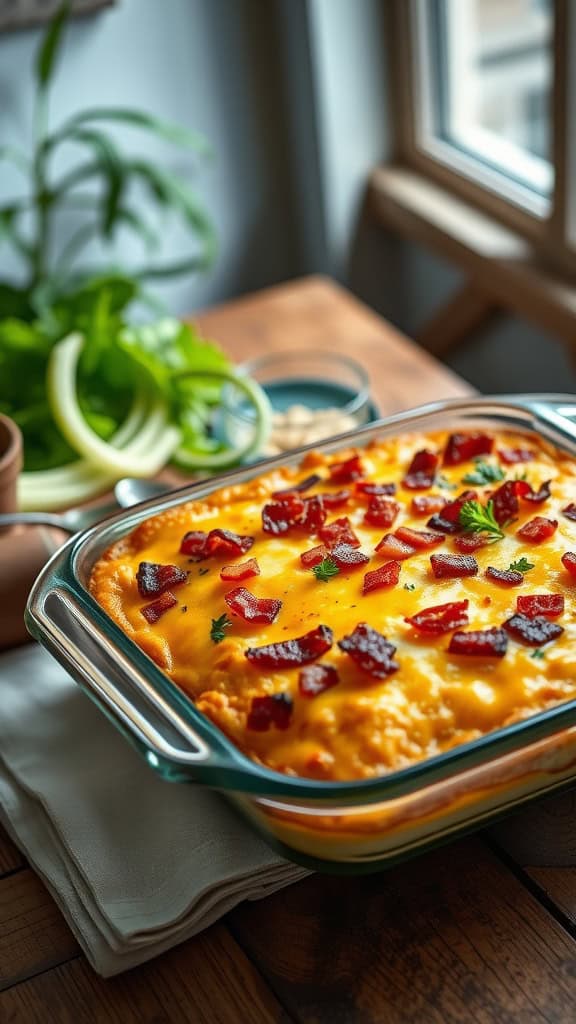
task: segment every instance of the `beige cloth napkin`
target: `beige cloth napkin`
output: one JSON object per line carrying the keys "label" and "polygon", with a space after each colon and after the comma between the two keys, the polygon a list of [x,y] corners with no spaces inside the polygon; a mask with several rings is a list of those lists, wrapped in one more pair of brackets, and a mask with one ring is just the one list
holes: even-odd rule
{"label": "beige cloth napkin", "polygon": [[162,782],[50,656],[34,643],[0,656],[0,820],[46,883],[93,967],[104,976],[116,974],[155,956],[202,930],[244,899],[260,899],[309,873],[281,859],[247,826],[222,797],[201,787]]}

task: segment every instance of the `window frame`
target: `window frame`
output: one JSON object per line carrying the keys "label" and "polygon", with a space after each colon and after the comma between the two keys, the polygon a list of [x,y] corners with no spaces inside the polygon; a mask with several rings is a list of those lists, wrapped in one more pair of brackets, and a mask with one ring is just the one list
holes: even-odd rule
{"label": "window frame", "polygon": [[554,170],[554,180],[549,200],[539,204],[537,196],[530,192],[528,205],[525,187],[449,142],[433,137],[430,128],[430,98],[422,95],[422,80],[426,78],[430,49],[421,38],[423,0],[391,0],[388,6],[390,47],[389,54],[393,86],[392,95],[392,121],[394,161],[430,179],[530,241],[539,255],[556,268],[573,273],[576,269],[576,187],[567,205],[568,161],[576,172],[576,127],[568,137],[568,95],[571,87],[576,99],[576,72],[572,70],[573,82],[569,81],[569,52],[572,47],[576,61],[576,9],[568,0],[553,0],[554,15],[552,39],[551,160]]}

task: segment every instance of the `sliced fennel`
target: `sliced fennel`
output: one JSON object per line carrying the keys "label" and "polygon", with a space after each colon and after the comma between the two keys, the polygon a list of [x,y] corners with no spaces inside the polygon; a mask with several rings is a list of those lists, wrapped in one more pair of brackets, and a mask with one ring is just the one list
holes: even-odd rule
{"label": "sliced fennel", "polygon": [[78,362],[84,342],[83,336],[75,331],[55,345],[48,361],[47,376],[47,394],[53,417],[67,441],[99,471],[118,477],[125,475],[136,476],[147,476],[157,472],[160,452],[164,462],[168,460],[180,441],[180,431],[169,423],[166,404],[158,398],[140,433],[138,452],[133,452],[131,448],[118,448],[100,438],[89,426],[83,416],[77,399],[76,382]]}

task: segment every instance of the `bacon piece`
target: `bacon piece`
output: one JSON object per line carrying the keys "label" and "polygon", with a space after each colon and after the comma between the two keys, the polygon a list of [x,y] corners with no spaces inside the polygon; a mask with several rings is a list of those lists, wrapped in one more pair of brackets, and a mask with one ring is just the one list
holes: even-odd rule
{"label": "bacon piece", "polygon": [[296,493],[302,493],[308,490],[317,484],[323,479],[319,474],[314,474],[289,487],[273,492],[271,497],[274,499],[281,499],[286,496]]}
{"label": "bacon piece", "polygon": [[308,533],[318,533],[321,528],[325,523],[327,516],[322,497],[320,496],[315,496],[304,499],[304,509],[298,525]]}
{"label": "bacon piece", "polygon": [[531,450],[522,447],[510,448],[506,447],[498,450],[498,454],[502,462],[507,465],[511,465],[528,462],[533,460],[536,454]]}
{"label": "bacon piece", "polygon": [[497,523],[501,525],[515,518],[518,513],[519,508],[518,495],[518,485],[521,481],[505,481],[492,495],[494,517]]}
{"label": "bacon piece", "polygon": [[189,531],[184,536],[180,545],[180,553],[185,554],[193,560],[198,561],[202,560],[206,557],[206,548],[207,534],[203,531]]}
{"label": "bacon piece", "polygon": [[518,586],[522,585],[524,581],[524,577],[522,573],[518,571],[509,569],[503,570],[490,566],[486,570],[485,575],[491,580],[505,586]]}
{"label": "bacon piece", "polygon": [[364,522],[377,527],[386,528],[391,526],[399,513],[400,507],[397,501],[389,497],[376,495],[371,498],[365,515]]}
{"label": "bacon piece", "polygon": [[431,564],[434,575],[437,579],[448,579],[475,576],[478,572],[479,566],[474,556],[465,555],[433,554],[430,557]]}
{"label": "bacon piece", "polygon": [[542,543],[551,537],[557,528],[559,522],[543,517],[538,516],[525,523],[517,532],[517,536],[531,543]]}
{"label": "bacon piece", "polygon": [[441,495],[426,495],[422,496],[412,497],[411,508],[413,515],[422,517],[434,513],[438,513],[444,508],[447,503],[447,499]]}
{"label": "bacon piece", "polygon": [[433,515],[428,521],[426,525],[433,530],[448,534],[457,533],[461,531],[462,527],[460,523],[460,513],[462,508],[468,501],[477,500],[478,496],[476,490],[465,490],[456,498],[445,504],[439,515]]}
{"label": "bacon piece", "polygon": [[571,503],[562,510],[562,515],[571,520],[576,522],[576,503]]}
{"label": "bacon piece", "polygon": [[525,481],[520,480],[516,482],[517,493],[522,500],[537,504],[542,503],[550,498],[551,492],[551,480],[546,481],[540,485],[537,491],[534,491],[531,485]]}
{"label": "bacon piece", "polygon": [[452,654],[483,657],[503,657],[506,653],[508,641],[505,631],[499,628],[491,628],[486,630],[465,632],[460,631],[453,634],[447,651]]}
{"label": "bacon piece", "polygon": [[214,555],[238,555],[246,553],[254,543],[254,537],[245,535],[239,535],[229,530],[216,528],[211,530],[208,535],[206,543],[206,553],[208,557]]}
{"label": "bacon piece", "polygon": [[347,483],[355,481],[365,476],[365,470],[363,464],[359,455],[355,455],[346,460],[341,462],[333,463],[329,468],[330,478],[333,483]]}
{"label": "bacon piece", "polygon": [[571,575],[576,576],[576,553],[572,552],[567,552],[563,554],[561,559],[562,563],[566,569]]}
{"label": "bacon piece", "polygon": [[386,534],[378,544],[375,549],[377,553],[381,554],[390,559],[400,561],[404,560],[415,554],[416,549],[410,545],[400,540],[393,534]]}
{"label": "bacon piece", "polygon": [[396,484],[392,482],[388,483],[379,483],[363,481],[355,483],[355,487],[356,493],[369,496],[393,496],[396,492]]}
{"label": "bacon piece", "polygon": [[322,544],[300,554],[300,560],[303,567],[307,569],[310,569],[319,564],[329,555],[328,549]]}
{"label": "bacon piece", "polygon": [[357,569],[366,564],[369,560],[368,556],[353,546],[347,543],[339,543],[332,548],[329,555],[340,569],[349,571]]}
{"label": "bacon piece", "polygon": [[434,482],[436,472],[439,462],[439,456],[426,448],[415,453],[406,475],[402,482],[404,487],[411,490],[423,490],[432,486]]}
{"label": "bacon piece", "polygon": [[319,658],[329,650],[333,643],[333,634],[331,629],[324,625],[320,625],[301,637],[253,648],[248,648],[245,652],[245,656],[250,663],[265,668],[278,669],[295,667],[309,663]]}
{"label": "bacon piece", "polygon": [[243,563],[239,563],[222,567],[220,574],[220,578],[224,581],[238,581],[260,575],[260,568],[255,558],[251,558]]}
{"label": "bacon piece", "polygon": [[154,624],[168,610],[178,604],[177,598],[170,592],[166,591],[156,600],[140,609],[141,613],[149,624]]}
{"label": "bacon piece", "polygon": [[351,496],[351,492],[347,489],[343,489],[336,492],[323,492],[315,497],[321,498],[324,506],[327,510],[336,509],[346,505]]}
{"label": "bacon piece", "polygon": [[338,544],[348,544],[353,547],[360,547],[360,542],[353,531],[348,517],[341,517],[322,527],[319,532],[319,536],[330,550]]}
{"label": "bacon piece", "polygon": [[274,535],[281,535],[298,525],[304,510],[304,500],[292,492],[275,502],[265,504],[262,510],[262,524],[264,532]]}
{"label": "bacon piece", "polygon": [[323,664],[314,664],[303,667],[299,674],[299,692],[301,696],[308,698],[314,697],[339,683],[339,678],[337,670],[334,666]]}
{"label": "bacon piece", "polygon": [[415,549],[427,550],[444,542],[445,536],[440,533],[420,531],[405,527],[400,527],[395,532],[396,538],[410,545]]}
{"label": "bacon piece", "polygon": [[559,637],[565,631],[562,627],[544,617],[535,617],[531,618],[523,614],[515,614],[503,623],[503,628],[516,640],[528,646],[537,647]]}
{"label": "bacon piece", "polygon": [[338,642],[338,646],[351,657],[359,669],[378,679],[384,678],[398,670],[399,664],[392,658],[397,648],[382,635],[366,623],[362,622],[356,626],[353,632]]}
{"label": "bacon piece", "polygon": [[412,616],[406,617],[404,621],[408,623],[421,632],[432,635],[439,635],[453,630],[469,623],[467,611],[469,601],[466,599],[461,601],[442,604],[424,609]]}
{"label": "bacon piece", "polygon": [[535,618],[541,616],[548,618],[555,618],[563,613],[565,604],[564,596],[559,594],[538,594],[534,595],[523,595],[517,597],[517,612],[529,618]]}
{"label": "bacon piece", "polygon": [[140,562],[136,576],[139,594],[144,598],[151,596],[159,595],[175,586],[187,581],[187,572],[172,564],[163,564],[148,562]]}
{"label": "bacon piece", "polygon": [[290,726],[293,708],[293,702],[291,697],[288,693],[282,692],[276,694],[253,698],[251,704],[246,723],[249,730],[262,732],[267,731],[273,724],[277,729],[285,730]]}
{"label": "bacon piece", "polygon": [[258,624],[270,624],[274,622],[282,607],[282,601],[278,599],[264,598],[258,598],[243,587],[238,587],[225,594],[224,600],[233,612],[248,622]]}
{"label": "bacon piece", "polygon": [[394,586],[398,583],[401,569],[400,562],[392,560],[383,564],[376,569],[365,574],[363,582],[363,594],[365,595],[377,589]]}
{"label": "bacon piece", "polygon": [[443,465],[448,466],[458,465],[482,455],[490,454],[494,443],[492,438],[485,434],[477,432],[469,433],[454,433],[448,439],[443,458]]}
{"label": "bacon piece", "polygon": [[486,536],[479,533],[475,534],[465,534],[454,537],[454,546],[460,553],[468,554],[474,551],[489,545],[492,541]]}

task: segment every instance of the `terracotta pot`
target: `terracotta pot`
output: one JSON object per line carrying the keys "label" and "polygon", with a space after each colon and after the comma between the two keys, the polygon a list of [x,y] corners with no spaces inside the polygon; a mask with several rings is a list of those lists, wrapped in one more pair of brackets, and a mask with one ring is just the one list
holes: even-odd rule
{"label": "terracotta pot", "polygon": [[17,499],[16,492],[18,476],[22,468],[23,459],[22,436],[19,429],[13,421],[0,413],[0,512],[7,512],[14,511],[17,506]]}

